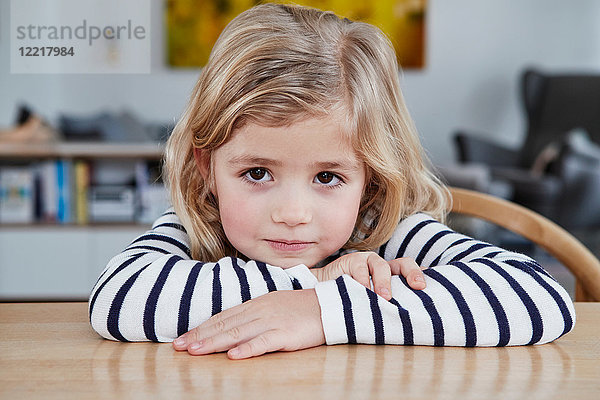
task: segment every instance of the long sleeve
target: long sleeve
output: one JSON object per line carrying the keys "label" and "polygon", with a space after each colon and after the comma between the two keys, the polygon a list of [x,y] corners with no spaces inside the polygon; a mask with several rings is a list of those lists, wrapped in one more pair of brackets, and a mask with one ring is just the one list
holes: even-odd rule
{"label": "long sleeve", "polygon": [[189,238],[175,213],[170,210],[157,220],[149,231],[137,238],[121,253],[112,258],[92,289],[89,301],[90,322],[94,330],[105,338],[123,341],[171,341],[221,311],[272,291],[313,288],[317,281],[315,276],[303,265],[285,269],[253,261],[248,262],[230,257],[222,259],[215,263],[204,263],[190,259]]}
{"label": "long sleeve", "polygon": [[551,276],[529,257],[502,249],[473,239],[453,231],[423,213],[408,217],[401,222],[390,240],[377,251],[387,260],[402,257],[413,257],[419,265],[429,267],[424,271],[427,288],[421,291],[410,289],[402,277],[392,276],[392,301],[386,301],[345,274],[334,281],[320,282],[315,287],[319,300],[327,344],[346,343],[407,344],[445,346],[494,346],[540,344],[554,340],[572,330],[575,322],[575,311],[569,295]]}

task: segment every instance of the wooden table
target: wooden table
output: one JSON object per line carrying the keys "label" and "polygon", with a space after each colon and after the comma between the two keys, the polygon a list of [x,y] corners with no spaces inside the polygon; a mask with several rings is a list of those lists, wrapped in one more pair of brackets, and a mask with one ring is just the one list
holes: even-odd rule
{"label": "wooden table", "polygon": [[15,304],[0,304],[0,399],[41,398],[45,399],[88,398],[186,398],[303,399],[364,399],[368,398],[419,399],[473,398],[480,399],[600,399],[600,303],[577,303],[577,325],[572,333],[548,345],[505,348],[448,348],[356,345],[325,346],[292,353],[275,353],[249,360],[229,361],[224,354],[196,357],[173,351],[170,344],[138,343],[119,343],[101,339],[89,328],[86,303],[47,303]]}

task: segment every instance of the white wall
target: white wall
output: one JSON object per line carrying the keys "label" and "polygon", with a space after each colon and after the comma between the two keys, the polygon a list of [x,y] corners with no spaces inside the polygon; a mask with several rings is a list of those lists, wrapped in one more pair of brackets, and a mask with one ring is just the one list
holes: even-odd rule
{"label": "white wall", "polygon": [[[532,65],[546,69],[600,71],[600,2],[593,0],[566,1],[562,0],[452,0],[429,0],[427,51],[427,67],[422,70],[404,72],[403,86],[409,108],[421,133],[425,145],[435,163],[446,163],[454,159],[449,136],[458,127],[474,129],[510,144],[518,144],[522,137],[523,125],[517,81],[519,73],[524,67]],[[118,110],[125,107],[151,121],[173,121],[180,114],[198,74],[198,70],[170,70],[163,65],[164,51],[162,23],[164,0],[152,0],[152,73],[148,75],[10,75],[9,0],[0,0],[0,127],[8,127],[13,121],[17,102],[23,101],[53,121],[59,113],[80,114],[93,113],[102,110]]]}

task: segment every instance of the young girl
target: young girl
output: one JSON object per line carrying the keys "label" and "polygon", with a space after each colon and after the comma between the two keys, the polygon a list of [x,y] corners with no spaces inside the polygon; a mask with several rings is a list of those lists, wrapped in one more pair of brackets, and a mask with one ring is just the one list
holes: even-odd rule
{"label": "young girl", "polygon": [[374,26],[338,18],[334,14],[296,6],[263,4],[242,13],[227,26],[219,38],[193,92],[191,101],[166,146],[166,170],[173,206],[148,231],[110,261],[91,293],[89,308],[92,327],[105,338],[124,341],[174,341],[173,348],[199,354],[227,351],[230,358],[245,358],[279,350],[295,350],[324,344],[353,343],[471,346],[497,346],[547,343],[570,331],[576,319],[572,303],[566,291],[532,259],[455,233],[441,223],[446,209],[446,191],[426,168],[416,133],[401,96],[395,53],[384,35]]}

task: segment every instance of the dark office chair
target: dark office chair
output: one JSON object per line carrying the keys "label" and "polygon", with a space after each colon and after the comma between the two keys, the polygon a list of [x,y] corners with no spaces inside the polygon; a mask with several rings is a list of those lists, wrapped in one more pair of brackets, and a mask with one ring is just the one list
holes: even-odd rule
{"label": "dark office chair", "polygon": [[[533,70],[526,70],[521,77],[522,98],[527,120],[527,131],[523,146],[519,149],[510,149],[463,131],[456,132],[454,137],[460,163],[487,165],[491,172],[491,179],[508,182],[513,189],[510,200],[525,206],[557,222],[567,229],[578,230],[600,227],[600,74],[571,74],[549,75]],[[568,136],[574,129],[587,133],[587,138]]]}

